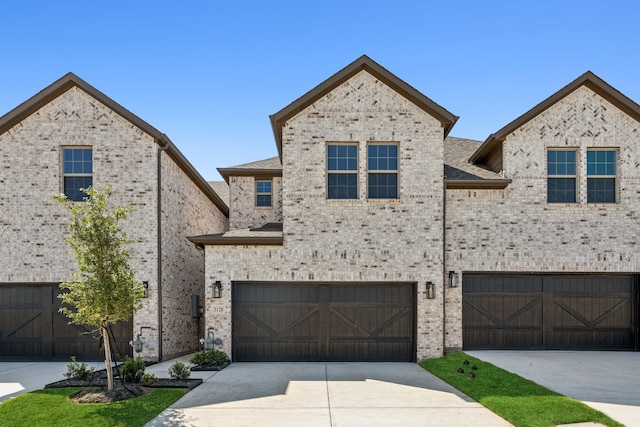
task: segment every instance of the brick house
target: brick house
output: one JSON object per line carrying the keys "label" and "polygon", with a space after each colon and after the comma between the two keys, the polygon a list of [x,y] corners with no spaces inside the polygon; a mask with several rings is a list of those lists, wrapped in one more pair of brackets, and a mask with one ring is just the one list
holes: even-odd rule
{"label": "brick house", "polygon": [[219,170],[230,186],[229,232],[191,237],[206,250],[206,323],[236,360],[418,360],[461,348],[638,350],[638,196],[640,189],[640,107],[589,71],[482,142],[448,136],[457,118],[364,55],[271,117],[279,157]]}
{"label": "brick house", "polygon": [[228,207],[166,136],[70,72],[0,119],[0,235],[4,236],[0,250],[0,357],[59,358],[67,360],[72,354],[82,358],[100,358],[98,343],[81,328],[67,325],[66,320],[58,311],[58,283],[68,278],[75,267],[65,240],[69,216],[57,203],[51,200],[51,195],[63,192],[73,199],[82,199],[78,188],[109,183],[119,192],[114,197],[119,204],[133,204],[134,210],[124,227],[134,241],[132,265],[140,280],[148,283],[148,294],[132,323],[118,327],[118,353],[131,354],[130,341],[143,325],[154,329],[143,329],[144,357],[153,360],[197,349],[202,320],[192,316],[191,294],[202,296],[204,276],[204,254],[187,240],[186,236],[214,230],[223,231],[228,227]]}
{"label": "brick house", "polygon": [[[218,170],[227,183],[206,183],[165,136],[71,74],[0,119],[0,230],[11,244],[0,248],[0,290],[3,303],[12,293],[43,289],[50,295],[72,267],[63,244],[65,218],[48,196],[64,189],[66,177],[83,179],[85,174],[65,176],[66,150],[92,148],[92,179],[124,188],[122,200],[135,200],[136,210],[128,230],[137,241],[135,267],[149,284],[149,298],[130,326],[124,326],[123,341],[146,325],[144,358],[155,359],[188,352],[197,347],[197,338],[212,333],[235,361],[318,360],[415,361],[458,349],[639,349],[640,261],[636,248],[640,178],[640,107],[589,71],[482,142],[449,136],[457,117],[364,55],[271,117],[278,157]],[[200,295],[205,321],[192,317],[190,295]],[[7,341],[7,308],[0,305],[0,345]],[[24,195],[9,191],[28,181],[30,192]],[[35,314],[22,309],[24,320]],[[22,323],[8,329],[16,335]]]}

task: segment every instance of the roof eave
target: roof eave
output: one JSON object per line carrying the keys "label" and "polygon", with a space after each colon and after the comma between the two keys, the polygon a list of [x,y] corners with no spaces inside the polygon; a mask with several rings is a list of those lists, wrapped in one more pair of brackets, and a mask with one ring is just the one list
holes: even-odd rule
{"label": "roof eave", "polygon": [[457,117],[402,80],[364,54],[359,58],[278,112],[270,116],[279,156],[282,161],[282,129],[285,122],[349,79],[360,71],[365,70],[377,78],[441,122],[444,129],[444,138],[448,135],[458,119]]}
{"label": "roof eave", "polygon": [[201,246],[230,245],[236,246],[240,245],[245,246],[250,246],[254,245],[259,246],[263,246],[267,245],[274,246],[283,246],[284,236],[241,236],[233,237],[235,236],[226,237],[222,235],[205,235],[190,237],[188,239],[195,244]]}
{"label": "roof eave", "polygon": [[481,179],[475,180],[473,179],[467,180],[445,179],[445,183],[446,189],[503,189],[507,187],[512,181],[511,179]]}
{"label": "roof eave", "polygon": [[469,159],[470,163],[475,163],[488,155],[494,148],[499,143],[503,142],[507,136],[570,94],[583,85],[588,87],[596,93],[636,120],[640,122],[640,106],[596,75],[592,71],[587,71],[576,79],[538,104],[534,107],[505,126],[488,138]]}
{"label": "roof eave", "polygon": [[229,177],[234,176],[240,176],[263,177],[268,178],[282,176],[282,169],[271,169],[249,168],[216,168],[225,181],[229,184]]}

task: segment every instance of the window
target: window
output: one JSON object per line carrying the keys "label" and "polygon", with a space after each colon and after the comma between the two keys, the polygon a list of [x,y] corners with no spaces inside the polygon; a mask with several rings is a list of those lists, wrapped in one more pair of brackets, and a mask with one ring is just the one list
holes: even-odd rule
{"label": "window", "polygon": [[549,149],[547,153],[547,198],[549,203],[576,203],[576,150],[571,150]]}
{"label": "window", "polygon": [[373,199],[380,199],[378,198],[389,199],[398,198],[398,145],[368,144],[368,198]]}
{"label": "window", "polygon": [[358,146],[353,144],[329,144],[327,147],[327,199],[358,199],[358,163],[357,159],[358,151]]}
{"label": "window", "polygon": [[261,207],[272,207],[272,181],[256,181],[256,206]]}
{"label": "window", "polygon": [[70,201],[82,201],[88,196],[81,190],[92,186],[92,148],[63,148],[63,181],[64,193]]}
{"label": "window", "polygon": [[587,150],[587,203],[616,203],[616,150]]}

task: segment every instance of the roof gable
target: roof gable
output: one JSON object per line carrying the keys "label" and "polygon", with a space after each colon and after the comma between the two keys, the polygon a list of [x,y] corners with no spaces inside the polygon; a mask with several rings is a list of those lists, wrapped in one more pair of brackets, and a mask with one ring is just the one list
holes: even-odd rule
{"label": "roof gable", "polygon": [[505,126],[495,133],[490,135],[478,149],[473,154],[468,160],[473,163],[480,163],[485,159],[489,157],[494,150],[505,140],[507,136],[551,107],[582,86],[586,86],[637,121],[640,121],[640,106],[590,71],[588,71],[534,107]]}
{"label": "roof gable", "polygon": [[280,111],[270,116],[273,130],[280,159],[282,158],[282,130],[284,123],[361,71],[365,70],[423,110],[441,122],[444,129],[445,138],[459,118],[454,115],[390,72],[367,56],[363,55],[353,62]]}
{"label": "roof gable", "polygon": [[0,135],[6,132],[20,122],[72,88],[77,87],[97,100],[132,124],[151,136],[160,147],[165,149],[167,153],[186,174],[217,207],[227,218],[230,213],[227,206],[167,136],[89,84],[73,73],[69,72],[59,79],[0,118]]}

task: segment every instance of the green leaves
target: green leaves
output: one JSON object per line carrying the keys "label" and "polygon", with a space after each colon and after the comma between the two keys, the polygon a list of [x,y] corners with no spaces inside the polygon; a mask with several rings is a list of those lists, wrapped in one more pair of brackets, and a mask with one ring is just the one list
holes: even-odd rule
{"label": "green leaves", "polygon": [[73,323],[91,325],[97,328],[104,327],[122,320],[129,320],[140,305],[144,292],[143,284],[136,277],[129,265],[131,255],[127,246],[132,242],[122,230],[120,226],[120,221],[126,220],[132,208],[118,206],[110,208],[107,203],[113,192],[112,186],[107,185],[100,188],[89,188],[85,190],[89,197],[85,202],[68,201],[64,195],[53,196],[53,200],[58,200],[71,215],[71,221],[69,225],[70,235],[67,240],[78,266],[71,279],[61,284],[61,288],[67,290],[59,296],[68,307],[60,309]]}

